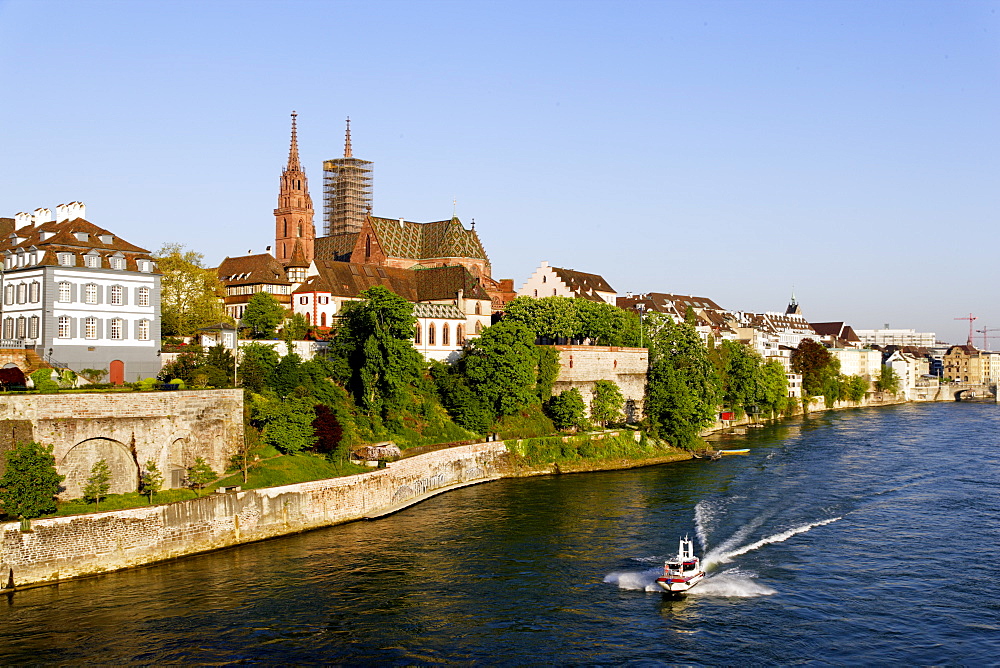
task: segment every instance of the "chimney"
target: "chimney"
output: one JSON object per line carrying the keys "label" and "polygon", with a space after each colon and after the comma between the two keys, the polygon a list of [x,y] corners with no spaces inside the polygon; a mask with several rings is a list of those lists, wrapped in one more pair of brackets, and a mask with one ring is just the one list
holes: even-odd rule
{"label": "chimney", "polygon": [[462,312],[465,313],[464,293],[464,289],[459,289],[457,293],[457,305]]}
{"label": "chimney", "polygon": [[60,223],[69,220],[68,211],[69,205],[65,204],[59,204],[56,208],[56,218],[55,222]]}
{"label": "chimney", "polygon": [[52,222],[53,218],[51,209],[39,208],[34,211],[33,221],[36,226],[48,222]]}
{"label": "chimney", "polygon": [[404,226],[404,222],[405,222],[403,217],[400,217],[399,220],[399,224],[400,228],[403,228]]}
{"label": "chimney", "polygon": [[78,201],[74,201],[66,205],[66,210],[67,220],[85,219],[86,215],[86,209],[84,204]]}
{"label": "chimney", "polygon": [[20,212],[15,215],[15,229],[19,229],[23,227],[30,226],[33,224],[33,218],[32,214],[25,212]]}

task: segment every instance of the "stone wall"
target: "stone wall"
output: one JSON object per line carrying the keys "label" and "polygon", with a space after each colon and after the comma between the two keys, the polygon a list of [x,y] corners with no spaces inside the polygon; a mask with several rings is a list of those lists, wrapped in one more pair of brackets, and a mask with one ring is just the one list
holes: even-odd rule
{"label": "stone wall", "polygon": [[580,391],[589,412],[595,380],[612,380],[619,386],[626,401],[626,418],[632,423],[642,418],[648,361],[648,351],[644,348],[571,345],[552,346],[560,353],[560,372],[553,386],[553,394],[557,395],[574,387]]}
{"label": "stone wall", "polygon": [[508,465],[508,454],[503,442],[490,442],[445,449],[394,462],[387,468],[353,476],[250,491],[214,494],[195,500],[151,507],[32,521],[31,533],[22,533],[16,521],[0,525],[0,564],[13,569],[13,581],[16,586],[51,582],[121,569],[383,514],[449,488],[497,478]]}
{"label": "stone wall", "polygon": [[243,390],[204,390],[200,391],[77,393],[0,396],[0,450],[10,449],[18,442],[32,439],[46,445],[52,444],[58,472],[66,477],[61,498],[78,498],[94,463],[104,458],[112,468],[111,494],[137,490],[139,469],[152,459],[163,474],[165,487],[181,487],[184,469],[194,463],[195,457],[201,456],[217,471],[223,471],[230,455],[243,442]]}

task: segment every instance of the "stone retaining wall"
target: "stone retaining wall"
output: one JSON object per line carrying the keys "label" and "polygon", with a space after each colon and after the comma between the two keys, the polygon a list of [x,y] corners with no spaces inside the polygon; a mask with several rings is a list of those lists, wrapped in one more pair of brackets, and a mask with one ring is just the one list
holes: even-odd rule
{"label": "stone retaining wall", "polygon": [[7,567],[13,569],[13,585],[20,587],[107,572],[355,520],[416,501],[430,493],[462,484],[493,479],[509,466],[507,450],[503,442],[489,442],[441,450],[394,462],[387,468],[353,476],[250,491],[211,495],[199,499],[159,506],[57,518],[34,520],[31,533],[22,533],[18,522],[0,524],[0,573]]}

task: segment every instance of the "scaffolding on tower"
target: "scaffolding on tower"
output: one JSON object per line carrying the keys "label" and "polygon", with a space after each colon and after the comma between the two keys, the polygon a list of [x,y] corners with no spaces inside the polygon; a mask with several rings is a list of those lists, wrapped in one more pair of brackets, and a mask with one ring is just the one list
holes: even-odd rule
{"label": "scaffolding on tower", "polygon": [[359,232],[372,207],[372,162],[354,158],[352,154],[350,130],[350,121],[348,117],[343,158],[324,161],[324,229],[326,235]]}

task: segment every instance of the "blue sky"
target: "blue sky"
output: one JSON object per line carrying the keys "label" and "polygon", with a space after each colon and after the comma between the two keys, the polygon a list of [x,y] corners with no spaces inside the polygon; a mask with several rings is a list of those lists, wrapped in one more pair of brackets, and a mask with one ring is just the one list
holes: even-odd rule
{"label": "blue sky", "polygon": [[1000,209],[1000,2],[402,2],[76,2],[0,0],[0,216],[75,200],[87,203],[89,220],[149,249],[177,241],[203,253],[208,264],[272,244],[278,177],[287,156],[290,110],[299,112],[300,147],[317,210],[321,210],[322,160],[342,155],[344,118],[351,116],[355,156],[374,161],[374,213],[426,222],[451,216],[453,198],[464,223],[474,218],[498,276],[522,283],[540,262],[602,274],[619,293],[656,291],[709,296],[730,310],[783,310],[792,288],[811,321],[844,320],[858,327],[911,327],[964,343],[969,325],[952,319],[973,311],[977,327],[1000,327],[996,238]]}

